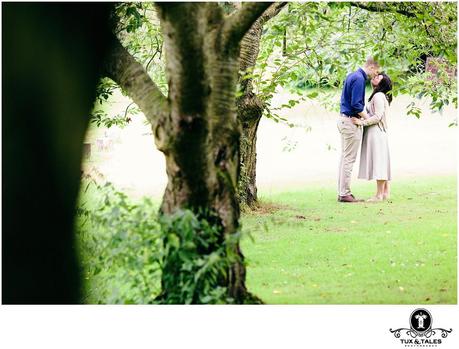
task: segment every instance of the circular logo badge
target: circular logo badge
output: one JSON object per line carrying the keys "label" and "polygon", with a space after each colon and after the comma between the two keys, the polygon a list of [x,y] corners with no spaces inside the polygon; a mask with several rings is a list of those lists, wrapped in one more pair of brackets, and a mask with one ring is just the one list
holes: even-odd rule
{"label": "circular logo badge", "polygon": [[432,318],[430,312],[425,309],[421,308],[413,311],[410,317],[410,323],[411,329],[419,333],[423,333],[431,328],[432,324]]}

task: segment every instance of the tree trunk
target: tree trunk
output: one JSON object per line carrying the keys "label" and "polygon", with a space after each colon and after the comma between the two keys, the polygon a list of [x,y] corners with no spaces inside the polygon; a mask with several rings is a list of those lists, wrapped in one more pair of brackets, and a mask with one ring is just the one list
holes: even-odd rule
{"label": "tree trunk", "polygon": [[247,79],[243,77],[247,72],[251,73],[255,67],[257,58],[259,53],[261,37],[264,24],[270,19],[277,15],[287,3],[273,3],[256,21],[242,39],[239,63],[239,69],[241,73],[239,76],[239,83],[242,94],[237,100],[237,116],[242,126],[241,143],[241,167],[238,186],[238,195],[240,204],[250,207],[255,206],[257,202],[256,171],[256,160],[257,156],[256,145],[258,126],[264,110],[264,104],[262,100],[253,93],[252,78]]}
{"label": "tree trunk", "polygon": [[[231,102],[234,98],[234,88],[237,76],[235,56],[222,51],[218,45],[219,33],[209,20],[216,12],[213,6],[194,4],[168,4],[159,6],[167,60],[167,73],[170,87],[169,94],[171,127],[165,131],[168,147],[164,150],[168,182],[161,209],[163,214],[171,215],[179,210],[188,209],[198,215],[200,219],[212,220],[214,225],[218,225],[223,235],[235,234],[238,228],[239,206],[234,194],[235,190],[239,160],[239,131]],[[247,292],[245,285],[245,269],[238,244],[235,251],[242,259],[231,266],[227,277],[219,275],[219,285],[228,287],[228,293],[238,304],[243,302]],[[171,273],[181,274],[180,266],[165,262],[170,268],[169,273],[163,273],[162,286],[162,297],[167,299],[168,294],[173,294],[177,285],[168,281]],[[218,240],[223,241],[224,235]]]}
{"label": "tree trunk", "polygon": [[[238,26],[240,21],[247,17],[231,18],[225,22],[220,8],[214,3],[201,4],[193,3],[177,4],[158,4],[167,60],[167,72],[169,88],[170,127],[164,131],[167,146],[162,149],[166,157],[166,167],[168,182],[161,209],[163,214],[171,215],[180,210],[189,209],[200,218],[211,222],[221,232],[220,243],[228,237],[238,233],[240,212],[236,194],[240,159],[240,129],[237,119],[235,107],[235,98],[238,68],[239,42],[246,31]],[[219,275],[217,285],[227,288],[228,295],[236,304],[253,301],[245,286],[245,266],[238,242],[228,247],[232,250],[226,253],[238,256],[226,271]],[[163,273],[162,298],[167,298],[169,293],[175,293],[177,285],[170,282],[170,273],[180,273],[180,265],[172,265],[168,276]],[[267,5],[251,5],[255,12],[253,21],[263,12]]]}
{"label": "tree trunk", "polygon": [[[106,68],[108,76],[118,83],[139,106],[150,121],[157,146],[165,155],[168,180],[161,207],[166,252],[163,260],[162,291],[157,300],[164,303],[197,303],[213,301],[230,301],[235,303],[260,302],[246,290],[244,260],[238,243],[240,210],[237,198],[237,182],[240,169],[240,140],[241,130],[236,113],[236,85],[238,77],[240,43],[244,35],[271,3],[247,3],[226,19],[217,3],[157,3],[163,37],[169,90],[166,99],[139,63],[120,45],[116,47]],[[193,280],[199,276],[193,269],[195,262],[200,263],[213,253],[220,253],[223,247],[226,267],[218,269],[218,275],[211,275],[208,280],[213,288],[226,290],[226,298],[210,300]],[[191,211],[197,221],[191,226],[179,221],[181,212]],[[218,235],[215,239],[207,237],[206,228]],[[193,260],[184,262],[183,258],[188,258],[191,253],[197,253]],[[185,234],[185,229],[192,229],[191,241],[184,241],[191,236]]]}
{"label": "tree trunk", "polygon": [[238,195],[240,203],[251,208],[255,206],[257,202],[256,169],[256,162],[257,154],[256,147],[258,126],[261,119],[264,107],[262,103],[257,97],[252,94],[245,95],[243,100],[238,103],[238,117],[242,124],[241,145],[240,149],[241,153],[241,167],[238,188]]}

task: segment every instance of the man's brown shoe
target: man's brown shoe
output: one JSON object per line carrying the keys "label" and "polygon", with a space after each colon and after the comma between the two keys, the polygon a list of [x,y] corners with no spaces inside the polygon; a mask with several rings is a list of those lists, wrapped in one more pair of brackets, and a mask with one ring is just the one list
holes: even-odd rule
{"label": "man's brown shoe", "polygon": [[354,202],[362,202],[362,200],[355,199],[355,198],[351,193],[350,195],[344,196],[339,196],[338,199],[339,202],[353,203]]}

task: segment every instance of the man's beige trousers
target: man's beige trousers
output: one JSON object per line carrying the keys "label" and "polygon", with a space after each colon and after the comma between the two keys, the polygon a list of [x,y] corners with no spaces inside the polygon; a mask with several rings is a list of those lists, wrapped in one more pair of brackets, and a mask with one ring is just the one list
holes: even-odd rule
{"label": "man's beige trousers", "polygon": [[341,136],[341,142],[342,148],[339,168],[338,191],[339,196],[346,196],[351,194],[350,184],[353,166],[355,162],[362,138],[362,128],[353,124],[351,118],[347,117],[339,116],[337,124],[339,132]]}

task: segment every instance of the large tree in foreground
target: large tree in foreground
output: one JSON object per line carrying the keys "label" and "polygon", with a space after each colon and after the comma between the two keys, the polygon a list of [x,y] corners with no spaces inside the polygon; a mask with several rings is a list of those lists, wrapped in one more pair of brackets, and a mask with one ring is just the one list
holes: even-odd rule
{"label": "large tree in foreground", "polygon": [[[252,301],[245,285],[245,266],[237,239],[230,239],[239,233],[239,204],[236,196],[240,157],[239,146],[241,133],[236,114],[236,89],[238,77],[240,44],[245,34],[270,5],[270,3],[246,3],[230,16],[225,17],[222,8],[215,3],[157,3],[164,45],[168,93],[166,98],[142,66],[118,41],[106,66],[106,74],[120,86],[142,110],[151,124],[156,145],[165,154],[168,182],[161,208],[162,215],[172,216],[182,210],[191,210],[198,218],[213,227],[218,236],[201,249],[202,254],[207,254],[220,247],[225,241],[234,240],[227,247],[226,254],[235,256],[227,268],[214,277],[215,285],[226,288],[228,296],[236,303]],[[186,273],[186,268],[175,260],[169,262],[166,257],[163,268],[161,299],[165,302],[181,302],[175,296],[181,274]],[[179,250],[186,247],[179,240],[175,245]],[[191,302],[201,302],[199,295],[195,295]],[[199,227],[194,234],[203,234]],[[178,275],[171,283],[171,275]]]}

